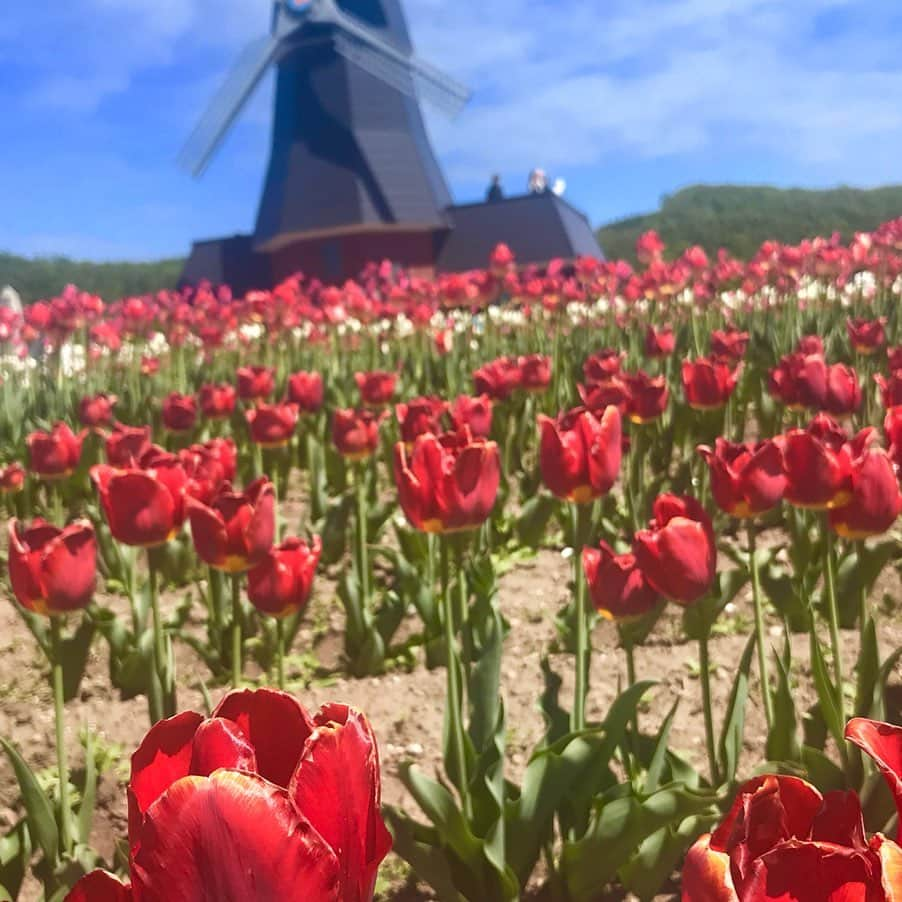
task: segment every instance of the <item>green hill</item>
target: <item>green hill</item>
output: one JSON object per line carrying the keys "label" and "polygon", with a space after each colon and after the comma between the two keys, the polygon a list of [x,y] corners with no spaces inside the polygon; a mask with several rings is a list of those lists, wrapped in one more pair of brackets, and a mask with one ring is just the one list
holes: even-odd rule
{"label": "green hill", "polygon": [[902,186],[890,186],[867,190],[843,187],[826,190],[780,189],[770,187],[720,186],[693,186],[664,197],[658,212],[616,221],[599,229],[598,236],[607,257],[634,259],[636,238],[649,229],[656,229],[668,246],[668,255],[672,256],[693,245],[701,245],[711,254],[724,247],[743,260],[752,257],[764,240],[773,239],[794,244],[805,238],[839,232],[848,240],[854,232],[872,230],[883,222],[902,215]]}
{"label": "green hill", "polygon": [[[840,232],[847,240],[854,232],[870,230],[885,221],[902,215],[902,185],[865,190],[842,187],[823,191],[736,186],[693,186],[664,197],[658,212],[617,221],[599,228],[598,236],[608,258],[634,259],[635,241],[641,233],[655,228],[666,242],[669,254],[674,256],[690,245],[700,244],[712,255],[722,246],[744,260],[752,256],[764,240],[771,238],[794,243],[806,237]],[[57,295],[69,282],[109,299],[175,287],[183,262],[180,258],[146,263],[92,263],[60,257],[28,258],[0,252],[0,286],[11,283],[27,302]]]}
{"label": "green hill", "polygon": [[144,263],[130,263],[122,262],[96,263],[72,260],[64,257],[44,257],[28,258],[0,252],[0,287],[9,284],[17,290],[25,302],[56,296],[68,284],[72,283],[84,290],[98,294],[108,300],[175,287],[184,262],[180,258]]}

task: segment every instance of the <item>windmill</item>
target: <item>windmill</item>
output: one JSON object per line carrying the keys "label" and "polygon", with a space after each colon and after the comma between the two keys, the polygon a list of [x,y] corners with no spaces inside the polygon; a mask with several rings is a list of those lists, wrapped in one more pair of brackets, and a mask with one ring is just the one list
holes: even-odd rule
{"label": "windmill", "polygon": [[[196,177],[202,175],[267,73],[275,68],[276,86],[271,148],[265,184],[253,235],[195,243],[182,280],[189,282],[209,278],[242,287],[264,287],[300,269],[333,281],[354,275],[370,260],[389,258],[415,268],[434,270],[455,226],[455,207],[428,138],[419,102],[424,100],[452,117],[461,111],[470,97],[468,89],[415,55],[400,0],[273,0],[270,31],[247,46],[184,148],[179,162]],[[490,213],[493,224],[504,211],[496,206]]]}

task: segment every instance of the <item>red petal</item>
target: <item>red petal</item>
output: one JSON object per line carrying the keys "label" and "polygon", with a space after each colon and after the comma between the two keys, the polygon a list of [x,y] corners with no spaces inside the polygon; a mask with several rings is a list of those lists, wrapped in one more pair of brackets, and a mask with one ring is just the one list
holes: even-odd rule
{"label": "red petal", "polygon": [[172,902],[178,900],[205,902],[339,902],[338,865],[333,852],[293,806],[286,792],[255,775],[219,770],[210,777],[186,777],[174,785],[149,809],[132,864],[132,879],[141,902]]}
{"label": "red petal", "polygon": [[377,747],[370,725],[361,713],[341,705],[329,705],[316,716],[317,728],[311,736],[291,783],[289,791],[298,808],[335,851],[340,863],[343,902],[370,902],[379,865],[391,847],[391,839],[380,815],[380,773]]}
{"label": "red petal", "polygon": [[129,808],[129,836],[131,844],[135,842],[144,814],[153,802],[158,798],[177,780],[189,774],[193,750],[193,739],[204,718],[195,712],[185,712],[159,722],[150,729],[131,759],[131,775],[128,794]]}
{"label": "red petal", "polygon": [[85,521],[68,526],[60,536],[50,541],[45,547],[41,562],[42,579],[47,595],[48,607],[52,613],[63,613],[84,608],[90,603],[95,590],[97,545],[93,527]]}
{"label": "red petal", "polygon": [[853,718],[847,725],[845,735],[847,740],[851,741],[873,758],[888,784],[895,799],[897,809],[902,816],[902,727],[892,725],[862,718]]}
{"label": "red petal", "polygon": [[213,718],[203,722],[198,728],[192,743],[192,753],[189,774],[200,776],[208,776],[218,769],[222,768],[253,773],[257,771],[255,751],[238,725],[232,721],[224,718]]}
{"label": "red petal", "polygon": [[305,744],[313,729],[313,723],[305,710],[291,695],[274,690],[261,689],[232,691],[224,697],[213,713],[213,717],[224,717],[237,723],[254,748],[259,772],[263,777],[281,787],[287,787],[303,752]]}
{"label": "red petal", "polygon": [[96,870],[81,878],[65,898],[65,902],[131,902],[133,896],[130,887],[108,872],[101,870]]}
{"label": "red petal", "polygon": [[729,856],[725,853],[711,850],[711,834],[706,834],[698,839],[688,852],[682,872],[682,902],[736,902],[737,898],[731,877]]}

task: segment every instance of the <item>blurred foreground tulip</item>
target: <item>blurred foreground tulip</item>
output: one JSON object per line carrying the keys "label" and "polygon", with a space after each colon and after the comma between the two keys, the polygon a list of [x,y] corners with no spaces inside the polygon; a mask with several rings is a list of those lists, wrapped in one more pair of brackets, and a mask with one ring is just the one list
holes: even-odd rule
{"label": "blurred foreground tulip", "polygon": [[152,728],[134,755],[129,789],[130,887],[95,872],[82,879],[67,898],[73,902],[207,900],[222,902],[371,902],[378,868],[392,844],[380,813],[381,780],[377,745],[366,716],[344,705],[327,704],[311,717],[291,696],[269,690],[233,692],[225,697],[208,720],[190,712],[162,721]]}
{"label": "blurred foreground tulip", "polygon": [[461,395],[452,402],[448,412],[453,427],[457,432],[465,427],[469,429],[472,435],[477,438],[488,438],[492,431],[493,409],[492,401],[487,394],[476,397]]}
{"label": "blurred foreground tulip", "polygon": [[106,437],[105,448],[107,463],[114,467],[129,467],[136,463],[151,446],[151,430],[149,426],[137,427],[132,427],[117,423],[110,434]]}
{"label": "blurred foreground tulip", "polygon": [[441,421],[447,408],[447,403],[437,397],[425,397],[415,399],[409,402],[397,404],[394,408],[402,439],[407,445],[412,445],[418,437],[427,433],[438,434],[443,431]]}

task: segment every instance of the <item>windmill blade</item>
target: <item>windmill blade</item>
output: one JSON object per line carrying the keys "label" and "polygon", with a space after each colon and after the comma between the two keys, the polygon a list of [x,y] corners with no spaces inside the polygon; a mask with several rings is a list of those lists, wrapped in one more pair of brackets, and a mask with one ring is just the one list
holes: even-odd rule
{"label": "windmill blade", "polygon": [[280,38],[273,35],[266,35],[247,46],[205,112],[179,156],[179,164],[197,178],[205,171],[217,149],[259,84],[278,51]]}
{"label": "windmill blade", "polygon": [[451,116],[457,116],[470,99],[470,90],[432,65],[398,50],[351,17],[336,9],[330,19],[339,29],[335,42],[335,51],[370,73],[410,96],[421,96]]}

